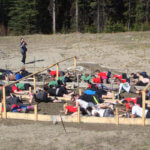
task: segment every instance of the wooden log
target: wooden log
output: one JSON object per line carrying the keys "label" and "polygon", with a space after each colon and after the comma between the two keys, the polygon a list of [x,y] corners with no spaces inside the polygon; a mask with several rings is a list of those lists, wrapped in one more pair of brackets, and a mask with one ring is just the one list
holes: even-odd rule
{"label": "wooden log", "polygon": [[36,78],[34,74],[34,93],[36,93]]}
{"label": "wooden log", "polygon": [[8,118],[7,117],[6,108],[6,95],[5,86],[3,86],[3,101],[4,113],[4,119]]}
{"label": "wooden log", "polygon": [[142,125],[145,126],[145,100],[146,94],[145,96],[145,91],[143,89],[142,94]]}
{"label": "wooden log", "polygon": [[34,118],[36,122],[38,119],[38,110],[37,105],[34,105]]}
{"label": "wooden log", "polygon": [[2,119],[2,103],[0,103],[0,119]]}
{"label": "wooden log", "polygon": [[58,81],[59,77],[59,64],[56,64],[56,78]]}

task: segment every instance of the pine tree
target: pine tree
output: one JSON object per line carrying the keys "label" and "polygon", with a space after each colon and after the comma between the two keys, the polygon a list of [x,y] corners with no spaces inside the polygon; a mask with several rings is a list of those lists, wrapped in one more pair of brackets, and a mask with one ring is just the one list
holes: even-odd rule
{"label": "pine tree", "polygon": [[11,32],[15,34],[29,34],[36,33],[37,31],[37,15],[38,13],[36,9],[36,1],[34,0],[10,0],[11,4],[9,15],[10,18],[8,26]]}

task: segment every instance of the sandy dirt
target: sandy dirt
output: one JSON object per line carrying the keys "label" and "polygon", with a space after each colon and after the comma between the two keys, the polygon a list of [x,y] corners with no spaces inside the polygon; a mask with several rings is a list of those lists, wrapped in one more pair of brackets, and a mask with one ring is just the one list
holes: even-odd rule
{"label": "sandy dirt", "polygon": [[[128,72],[148,70],[148,73],[150,68],[149,63],[150,50],[149,52],[150,45],[149,40],[150,42],[150,35],[149,37],[150,32],[132,32],[130,33],[124,33],[102,34],[79,34],[81,33],[73,34],[67,34],[45,35],[28,35],[24,37],[28,44],[27,62],[26,66],[29,70],[33,71],[34,66],[40,68],[49,66],[49,65],[69,57],[77,55],[78,59],[78,63],[87,63],[98,64],[102,67],[105,67],[111,69],[115,69],[119,71]],[[9,36],[7,37],[0,37],[0,57],[1,61],[0,68],[8,68],[18,70],[22,66],[21,61],[21,56],[19,48],[19,42],[20,36]],[[74,61],[70,61],[62,64],[59,68],[63,69],[72,65]]]}
{"label": "sandy dirt", "polygon": [[65,123],[67,133],[66,135],[61,123],[54,125],[50,123],[40,122],[27,121],[13,120],[4,120],[0,122],[0,134],[1,132],[0,141],[1,145],[0,146],[0,150],[13,150],[11,149],[20,150],[18,149],[38,150],[42,149],[43,150],[92,150],[122,150],[126,149],[131,150],[146,150],[150,149],[150,145],[149,141],[150,135],[150,127],[132,126],[121,126],[111,125],[89,124],[77,124]]}

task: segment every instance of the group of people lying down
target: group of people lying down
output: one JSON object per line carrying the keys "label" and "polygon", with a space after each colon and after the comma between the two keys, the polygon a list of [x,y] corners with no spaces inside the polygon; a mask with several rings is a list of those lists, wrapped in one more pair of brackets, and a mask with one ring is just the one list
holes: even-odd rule
{"label": "group of people lying down", "polygon": [[[149,79],[148,74],[144,72],[132,74],[128,78],[126,74],[117,75],[119,74],[112,75],[112,72],[101,72],[98,70],[95,71],[92,76],[86,74],[81,76],[82,82],[87,82],[87,88],[83,91],[81,95],[78,95],[77,91],[72,90],[68,87],[67,82],[72,82],[72,80],[69,73],[59,72],[59,77],[57,81],[56,75],[56,71],[47,70],[47,79],[49,79],[49,83],[44,85],[43,88],[37,88],[36,93],[32,93],[29,88],[33,89],[33,86],[31,84],[18,82],[14,85],[6,87],[6,105],[7,111],[18,112],[26,112],[34,110],[33,103],[36,102],[38,103],[43,102],[52,102],[57,103],[64,102],[63,97],[71,100],[71,104],[64,104],[64,112],[67,116],[68,114],[77,115],[77,108],[80,108],[81,115],[85,115],[101,117],[112,117],[116,114],[114,113],[115,107],[122,106],[120,110],[121,117],[142,117],[142,99],[141,90],[136,88],[135,85],[141,85],[143,86],[149,83]],[[125,92],[128,93],[133,93],[137,95],[135,98],[124,98],[120,95]],[[113,79],[114,84],[118,85],[118,89],[109,88],[102,84],[105,83],[111,83]],[[0,85],[0,98],[3,104],[3,85]],[[146,105],[145,117],[149,118],[150,116],[149,109]],[[28,96],[28,102],[23,103],[22,99],[23,95]],[[150,92],[146,90],[146,96],[147,100],[150,99]],[[112,99],[113,96],[118,100],[106,100],[108,99]],[[57,99],[57,97],[61,97],[63,99]],[[18,73],[21,75],[22,72]],[[7,76],[7,78],[11,76]]]}

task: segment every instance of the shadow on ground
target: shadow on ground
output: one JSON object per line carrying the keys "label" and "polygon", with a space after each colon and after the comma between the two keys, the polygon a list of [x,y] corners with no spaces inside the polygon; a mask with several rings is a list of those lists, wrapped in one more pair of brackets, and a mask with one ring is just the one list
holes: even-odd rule
{"label": "shadow on ground", "polygon": [[36,62],[40,62],[45,60],[43,59],[39,59],[41,60],[30,61],[32,62],[28,62],[25,64],[32,64]]}

